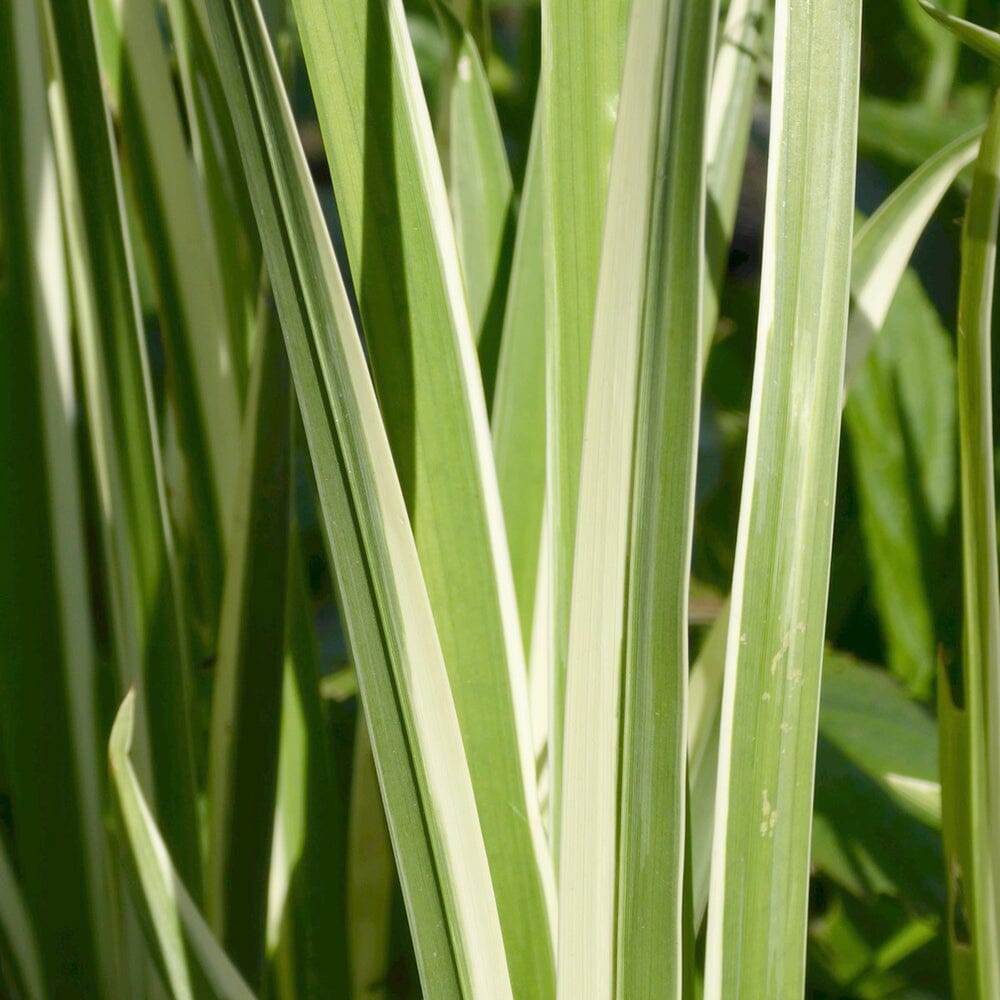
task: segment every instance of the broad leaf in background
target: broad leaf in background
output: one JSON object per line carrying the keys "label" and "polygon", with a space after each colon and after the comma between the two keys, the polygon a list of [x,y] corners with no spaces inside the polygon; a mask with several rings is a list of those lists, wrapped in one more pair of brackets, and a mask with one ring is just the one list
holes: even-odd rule
{"label": "broad leaf in background", "polygon": [[1000,34],[973,23],[942,9],[928,0],[918,0],[922,8],[933,18],[949,29],[950,33],[966,45],[995,62],[1000,62]]}
{"label": "broad leaf in background", "polygon": [[705,997],[710,998],[798,997],[803,995],[813,777],[840,427],[840,413],[850,277],[861,15],[859,0],[780,0],[776,10],[775,69],[759,330],[728,642],[707,942]]}
{"label": "broad leaf in background", "polygon": [[861,101],[859,119],[859,149],[864,156],[882,158],[911,169],[923,164],[944,146],[960,138],[970,130],[981,126],[989,107],[989,89],[980,83],[957,88],[947,107],[946,113],[929,111],[919,103],[902,103],[868,95]]}
{"label": "broad leaf in background", "polygon": [[832,978],[829,990],[865,996],[891,995],[913,979],[935,995],[947,993],[947,973],[941,927],[945,903],[943,859],[933,817],[898,792],[903,788],[937,789],[937,736],[932,715],[910,701],[902,687],[884,672],[832,651],[825,656],[820,715],[812,857],[815,901],[810,923],[810,978],[819,985]]}
{"label": "broad leaf in background", "polygon": [[213,697],[208,786],[210,821],[206,911],[217,936],[246,979],[259,991],[263,989],[270,854],[275,814],[283,670],[285,666],[286,605],[291,505],[291,392],[289,372],[277,316],[266,306],[257,339],[244,425],[242,460],[222,608]]}
{"label": "broad leaf in background", "polygon": [[812,843],[812,865],[861,898],[882,894],[900,896],[935,920],[944,911],[943,864],[938,835],[920,811],[896,791],[905,783],[934,785],[938,779],[937,736],[933,716],[909,699],[900,685],[883,670],[872,668],[841,654],[828,652],[825,657],[819,728],[815,820]]}
{"label": "broad leaf in background", "polygon": [[893,305],[847,400],[844,417],[850,443],[866,549],[873,576],[873,596],[886,639],[887,664],[916,697],[928,698],[936,669],[937,642],[935,610],[940,607],[939,566],[949,561],[942,551],[955,502],[955,422],[954,355],[950,340],[916,275],[909,271],[901,280]]}
{"label": "broad leaf in background", "polygon": [[825,885],[816,894],[822,893],[821,908],[811,922],[808,955],[809,981],[817,996],[848,996],[866,998],[904,997],[923,1000],[954,995],[950,991],[947,960],[941,945],[938,922],[934,918],[917,916],[895,899],[883,896],[875,898],[871,904],[861,903],[835,887]]}

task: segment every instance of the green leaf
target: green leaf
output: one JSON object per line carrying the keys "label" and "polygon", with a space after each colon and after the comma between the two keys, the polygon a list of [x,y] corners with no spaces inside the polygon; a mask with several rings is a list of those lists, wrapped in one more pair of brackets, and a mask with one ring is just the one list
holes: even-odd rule
{"label": "green leaf", "polygon": [[722,713],[719,779],[709,905],[705,994],[707,998],[798,997],[803,993],[813,774],[840,426],[840,412],[850,276],[861,13],[858,0],[781,0],[777,7],[772,125],[756,364],[736,558]]}
{"label": "green leaf", "polygon": [[450,44],[453,71],[446,94],[441,97],[448,118],[445,171],[473,333],[475,337],[486,399],[492,400],[506,304],[514,230],[513,183],[490,85],[474,40],[441,0],[435,0],[434,6]]}
{"label": "green leaf", "polygon": [[293,530],[293,543],[290,550],[288,603],[277,796],[268,895],[268,951],[282,998],[292,998],[312,992],[322,996],[346,996],[349,991],[345,857],[348,806],[343,782],[331,754],[326,714],[320,696],[319,655],[301,553]]}
{"label": "green leaf", "polygon": [[[907,179],[855,234],[851,265],[854,308],[848,328],[847,367],[858,371],[873,363],[869,360],[905,274],[906,265],[922,230],[915,222],[925,226],[956,175],[978,147],[981,128],[941,152]],[[690,675],[689,756],[692,822],[696,834],[692,847],[694,875],[694,908],[699,926],[707,900],[710,857],[709,837],[696,833],[712,829],[721,703],[729,609],[728,601],[710,628]],[[934,335],[938,328],[928,326],[928,304],[917,305],[917,331],[912,333],[908,306],[901,302],[898,343],[889,353],[908,372],[907,415],[925,429],[913,441],[924,457],[923,499],[919,509],[928,511],[938,529],[947,513],[947,460],[951,450],[947,419],[948,402],[929,408],[924,405],[926,378],[937,380],[942,368],[948,370],[947,350]],[[881,451],[886,431],[881,415],[870,422],[871,440]],[[845,392],[850,413],[859,378],[845,371]],[[872,481],[882,484],[884,454],[872,455]],[[884,516],[895,527],[900,516],[910,517],[895,505]],[[893,573],[893,583],[900,588],[912,587],[915,582]],[[922,294],[913,284],[918,280],[911,275],[906,302]],[[915,336],[925,349],[912,353],[906,341]],[[849,422],[855,449],[862,447]],[[891,559],[885,559],[887,572],[896,565]],[[937,394],[926,398],[939,399],[942,389],[939,385]],[[869,518],[878,515],[869,507]],[[894,449],[905,445],[897,439]],[[863,411],[863,403],[853,407]]]}
{"label": "green leaf", "polygon": [[29,1000],[41,1000],[45,997],[44,979],[31,916],[26,904],[5,846],[0,838],[0,939],[13,963],[18,986]]}
{"label": "green leaf", "polygon": [[690,826],[692,833],[690,845],[692,876],[692,904],[696,931],[701,928],[708,902],[717,778],[720,740],[720,729],[727,640],[731,607],[728,598],[705,636],[691,671],[688,695],[689,706],[687,732],[688,746],[688,774]]}
{"label": "green leaf", "polygon": [[[953,89],[961,47],[955,34],[939,32],[917,6],[908,1],[901,6],[910,23],[920,34],[925,46],[929,49],[927,66],[924,73],[921,105],[929,111],[940,114],[944,112]],[[945,11],[953,15],[962,16],[966,12],[967,0],[943,0]]]}
{"label": "green leaf", "polygon": [[542,216],[542,155],[540,147],[540,117],[536,115],[521,199],[492,408],[492,435],[500,495],[504,514],[523,642],[528,649],[533,631],[538,566],[544,508],[545,478],[545,304]]}
{"label": "green leaf", "polygon": [[608,214],[598,291],[581,476],[567,676],[560,869],[559,987],[569,996],[683,995],[683,887],[686,789],[685,748],[688,594],[701,362],[700,335],[704,224],[704,125],[717,6],[699,1],[668,3],[638,0],[632,11],[608,200]]}
{"label": "green leaf", "polygon": [[484,54],[484,59],[488,52],[488,48],[490,36],[490,0],[448,0],[461,24],[469,31]]}
{"label": "green leaf", "polygon": [[922,8],[933,18],[944,26],[966,45],[994,62],[1000,62],[1000,34],[943,11],[928,0],[918,0]]}
{"label": "green leaf", "polygon": [[[861,521],[872,577],[873,596],[886,642],[886,663],[916,697],[928,698],[936,671],[937,627],[936,614],[944,588],[938,577],[939,567],[952,564],[950,555],[942,552],[956,495],[954,355],[951,342],[918,278],[910,271],[899,281],[894,274],[886,281],[899,289],[887,318],[877,320],[881,330],[847,400],[844,417],[849,436]],[[856,304],[851,329],[858,323],[861,306]]]}
{"label": "green leaf", "polygon": [[988,111],[990,93],[981,83],[957,87],[948,103],[947,114],[929,113],[922,103],[895,101],[867,94],[862,97],[859,118],[859,151],[866,156],[873,156],[911,168],[919,167],[943,148],[975,127],[980,127]]}
{"label": "green leaf", "polygon": [[241,0],[210,0],[209,13],[227,94],[232,108],[316,476],[323,526],[336,575],[362,698],[365,705],[424,989],[429,997],[512,995],[494,893],[451,691],[400,488],[348,302],[258,8]]}
{"label": "green leaf", "polygon": [[882,894],[895,896],[922,913],[941,913],[944,905],[943,870],[939,835],[925,822],[926,812],[901,797],[897,790],[908,782],[936,783],[938,776],[937,735],[933,717],[907,697],[901,686],[883,670],[868,667],[843,654],[828,652],[824,659],[817,762],[815,817],[812,841],[812,865],[861,898]]}
{"label": "green leaf", "polygon": [[222,588],[223,563],[239,453],[232,445],[239,437],[239,404],[222,291],[221,262],[208,221],[208,207],[189,155],[155,9],[150,3],[97,1],[94,12],[102,29],[102,47],[105,67],[112,56],[121,61],[117,82],[112,74],[111,96],[120,110],[123,176],[137,210],[157,292],[159,320],[168,362],[167,379],[183,451],[190,512],[183,525],[196,567],[190,574],[209,649],[213,652]]}
{"label": "green leaf", "polygon": [[269,865],[275,810],[286,623],[285,619],[291,489],[291,396],[290,379],[277,316],[266,308],[257,341],[244,426],[242,462],[226,576],[212,707],[208,793],[211,825],[207,873],[207,911],[210,923],[246,980],[259,991],[263,988]]}
{"label": "green leaf", "polygon": [[707,126],[707,164],[706,272],[703,332],[703,364],[707,363],[709,349],[718,320],[721,292],[734,231],[754,110],[765,29],[765,0],[733,0],[728,8],[715,61]]}
{"label": "green leaf", "polygon": [[491,870],[515,993],[548,995],[553,986],[553,881],[535,789],[524,656],[483,392],[443,179],[400,0],[375,0],[363,6],[348,0],[295,0],[297,20],[324,140],[376,389],[413,530],[458,715]]}
{"label": "green leaf", "polygon": [[366,724],[357,725],[351,789],[348,899],[353,995],[364,1000],[382,996],[389,977],[390,942],[395,871],[384,811],[379,794],[377,775]]}
{"label": "green leaf", "polygon": [[0,646],[3,650],[0,731],[15,842],[20,892],[4,851],[0,892],[3,932],[29,995],[100,995],[113,981],[112,952],[100,944],[118,932],[108,902],[110,883],[100,811],[103,771],[98,753],[94,687],[96,662],[86,558],[86,534],[77,449],[80,416],[73,375],[69,299],[37,8],[31,0],[0,5],[0,225],[0,459],[5,478],[0,497]]}
{"label": "green leaf", "polygon": [[135,692],[130,691],[121,705],[109,738],[109,764],[128,849],[139,879],[152,939],[172,995],[179,1000],[201,995],[203,982],[211,991],[211,995],[229,1000],[253,1000],[253,995],[211,932],[174,866],[167,847],[156,825],[142,791],[130,757],[135,716]]}
{"label": "green leaf", "polygon": [[825,996],[902,997],[923,1000],[955,995],[950,988],[946,958],[941,947],[939,921],[932,916],[914,912],[890,897],[878,897],[869,904],[858,901],[833,887],[823,887],[827,897],[826,907],[810,924],[809,951],[809,980],[817,994]]}
{"label": "green leaf", "polygon": [[144,330],[141,323],[116,149],[100,80],[96,37],[89,0],[72,0],[57,9],[46,0],[43,21],[52,58],[53,81],[50,102],[78,338],[82,380],[98,489],[99,517],[111,632],[120,690],[136,685],[140,723],[140,764],[152,771],[155,807],[180,871],[196,897],[201,893],[201,858],[196,808],[194,757],[189,723],[187,634],[166,500]]}
{"label": "green leaf", "polygon": [[957,995],[975,997],[979,995],[979,951],[973,947],[973,879],[978,865],[973,856],[972,820],[975,813],[971,807],[972,797],[982,779],[978,769],[971,766],[970,717],[966,707],[961,663],[952,664],[941,655],[938,664],[937,704],[940,746],[941,802],[941,823],[947,885],[947,939],[953,992]]}
{"label": "green leaf", "polygon": [[848,335],[847,354],[845,365],[845,386],[848,393],[865,363],[873,341],[883,324],[916,244],[938,206],[963,168],[969,165],[977,155],[982,134],[981,126],[948,144],[913,172],[884,202],[855,235],[852,265],[852,312]]}
{"label": "green leaf", "polygon": [[[1000,586],[998,582],[991,369],[991,326],[1000,188],[1000,102],[995,102],[979,154],[964,223],[958,322],[958,397],[962,515],[963,641],[962,661],[968,772],[966,792],[971,871],[965,873],[965,886],[972,919],[972,945],[976,953],[980,997],[994,996],[1000,989],[1000,949],[997,944],[997,894],[1000,882],[1000,758]],[[945,796],[962,793],[945,783]],[[946,781],[955,775],[945,772]]]}
{"label": "green leaf", "polygon": [[541,639],[549,661],[551,720],[549,727],[550,831],[555,852],[559,844],[565,694],[577,502],[591,343],[611,156],[616,121],[629,5],[627,0],[542,0],[542,59],[540,101],[543,167],[543,220],[546,312],[547,456],[546,486],[551,598],[546,602],[549,624]]}
{"label": "green leaf", "polygon": [[231,358],[235,367],[235,381],[242,398],[248,378],[250,344],[256,325],[261,262],[261,251],[244,170],[209,31],[204,0],[165,0],[189,133],[192,158],[207,200],[216,254],[224,252],[224,265],[221,269]]}

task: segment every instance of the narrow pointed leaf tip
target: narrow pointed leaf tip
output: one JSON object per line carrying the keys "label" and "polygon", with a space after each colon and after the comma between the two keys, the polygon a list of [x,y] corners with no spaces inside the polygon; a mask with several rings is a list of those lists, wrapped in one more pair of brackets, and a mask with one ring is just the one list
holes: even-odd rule
{"label": "narrow pointed leaf tip", "polygon": [[124,698],[113,724],[108,745],[109,762],[121,821],[122,836],[137,874],[146,914],[150,945],[156,949],[160,965],[171,995],[179,1000],[205,995],[240,1000],[254,1000],[254,996],[213,935],[179,876],[141,788],[129,755],[134,729],[136,695],[133,687]]}
{"label": "narrow pointed leaf tip", "polygon": [[927,0],[918,0],[922,8],[933,18],[954,34],[961,42],[994,62],[1000,62],[1000,34],[946,12]]}

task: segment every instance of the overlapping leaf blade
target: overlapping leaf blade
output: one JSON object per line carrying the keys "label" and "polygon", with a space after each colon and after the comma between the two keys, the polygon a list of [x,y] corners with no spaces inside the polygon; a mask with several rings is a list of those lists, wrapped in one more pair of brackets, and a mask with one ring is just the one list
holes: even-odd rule
{"label": "overlapping leaf blade", "polygon": [[141,765],[152,768],[155,808],[162,811],[163,834],[195,899],[201,893],[201,855],[196,813],[194,759],[188,705],[188,636],[166,503],[145,336],[140,319],[117,153],[104,100],[92,12],[89,0],[74,0],[66,5],[43,4],[43,21],[52,56],[54,82],[50,99],[78,334],[84,396],[98,483],[102,553],[119,686],[137,686],[142,740],[139,745]]}
{"label": "overlapping leaf blade", "polygon": [[958,322],[958,395],[962,529],[963,626],[962,661],[965,719],[963,738],[968,740],[964,763],[968,770],[956,788],[954,771],[946,772],[945,797],[966,793],[969,871],[962,873],[971,923],[972,946],[975,951],[979,996],[993,996],[1000,988],[1000,950],[997,945],[1000,861],[1000,726],[1000,583],[998,577],[992,410],[991,333],[1000,189],[1000,100],[996,101],[984,135],[965,217]]}
{"label": "overlapping leaf blade", "polygon": [[253,1000],[254,996],[212,934],[175,867],[144,796],[130,757],[135,717],[135,693],[130,691],[121,705],[110,735],[108,752],[112,779],[127,844],[140,884],[148,922],[165,978],[173,996],[179,1000],[202,996],[207,988],[212,996],[233,1000]]}
{"label": "overlapping leaf blade", "polygon": [[319,488],[320,506],[368,721],[425,991],[432,996],[510,996],[510,981],[490,874],[448,680],[401,492],[344,289],[256,4],[247,0],[211,0],[209,12],[226,90],[232,107]]}
{"label": "overlapping leaf blade", "polygon": [[436,7],[443,30],[449,42],[453,71],[440,113],[447,114],[445,171],[473,333],[477,344],[482,378],[487,401],[492,400],[510,273],[515,218],[512,180],[500,126],[487,75],[474,40],[442,0],[437,0]]}
{"label": "overlapping leaf blade", "polygon": [[546,310],[547,533],[550,598],[545,604],[548,621],[540,641],[549,661],[550,683],[549,768],[551,791],[551,834],[556,852],[559,842],[565,695],[578,488],[594,314],[610,164],[618,103],[629,4],[624,0],[594,0],[582,5],[573,0],[542,0],[541,134],[543,165],[543,226]]}
{"label": "overlapping leaf blade", "polygon": [[707,363],[708,352],[718,319],[722,285],[734,230],[755,104],[765,23],[765,0],[733,0],[727,11],[714,68],[707,128],[708,195],[706,235],[706,270],[703,363]]}
{"label": "overlapping leaf blade", "polygon": [[809,850],[820,672],[825,623],[849,290],[860,39],[860,4],[853,0],[781,0],[777,6],[772,124],[759,331],[728,643],[706,957],[706,997],[798,997],[803,993]]}
{"label": "overlapping leaf blade", "polygon": [[224,277],[222,264],[209,226],[208,207],[185,142],[184,127],[175,99],[169,65],[153,5],[139,0],[99,0],[94,9],[101,31],[104,66],[117,59],[118,72],[105,72],[121,121],[123,177],[137,210],[157,293],[159,321],[168,361],[167,378],[184,458],[189,514],[181,526],[194,568],[187,574],[196,595],[190,606],[202,616],[203,641],[210,647],[217,627],[225,551],[239,450],[233,446],[239,435],[238,393],[223,294]]}
{"label": "overlapping leaf blade", "polygon": [[687,634],[688,590],[700,377],[700,331],[704,225],[704,123],[717,10],[714,4],[638,2],[633,6],[608,199],[608,213],[597,298],[581,472],[566,697],[560,874],[559,996],[682,995],[684,924],[682,914],[685,851]]}
{"label": "overlapping leaf blade", "polygon": [[0,457],[6,478],[0,493],[0,641],[3,651],[0,733],[16,838],[19,888],[4,849],[2,876],[4,934],[29,996],[106,990],[114,973],[109,953],[100,949],[100,931],[112,925],[100,811],[101,781],[94,702],[95,644],[90,621],[81,481],[76,444],[80,415],[72,376],[69,301],[52,144],[45,99],[40,28],[34,2],[21,0],[0,6],[0,205],[4,250],[0,271]]}
{"label": "overlapping leaf blade", "polygon": [[852,309],[845,366],[845,389],[848,393],[869,354],[872,341],[884,323],[897,288],[918,240],[934,212],[962,169],[974,161],[983,131],[979,128],[947,145],[913,172],[885,201],[855,235],[852,268]]}
{"label": "overlapping leaf blade", "polygon": [[269,309],[258,333],[244,428],[243,456],[222,611],[213,698],[208,790],[211,827],[207,874],[207,913],[217,935],[247,980],[260,990],[263,984],[269,863],[274,824],[286,628],[286,605],[291,507],[291,381],[277,317]]}
{"label": "overlapping leaf blade", "polygon": [[524,658],[484,398],[444,182],[400,0],[371,0],[366,4],[296,0],[295,11],[325,145],[376,390],[408,510],[461,725],[516,991],[545,996],[553,987],[552,929],[553,883],[535,791]]}
{"label": "overlapping leaf blade", "polygon": [[979,53],[996,62],[1000,62],[1000,34],[943,10],[928,0],[918,0],[922,8],[932,17],[948,29],[964,43]]}
{"label": "overlapping leaf blade", "polygon": [[542,218],[542,156],[540,148],[540,118],[536,115],[520,206],[492,408],[492,434],[497,473],[524,644],[529,650],[532,637],[545,490],[545,306]]}

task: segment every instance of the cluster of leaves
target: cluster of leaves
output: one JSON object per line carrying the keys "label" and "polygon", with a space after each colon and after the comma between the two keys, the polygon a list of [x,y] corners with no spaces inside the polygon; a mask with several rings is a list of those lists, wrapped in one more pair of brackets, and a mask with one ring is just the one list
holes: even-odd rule
{"label": "cluster of leaves", "polygon": [[869,2],[857,0],[541,0],[366,0],[0,0],[0,925],[0,992],[16,997],[636,996],[997,996],[996,878],[1000,876],[1000,598],[997,589],[989,344],[1000,127],[991,105],[998,37],[974,25],[996,20],[989,0]]}

